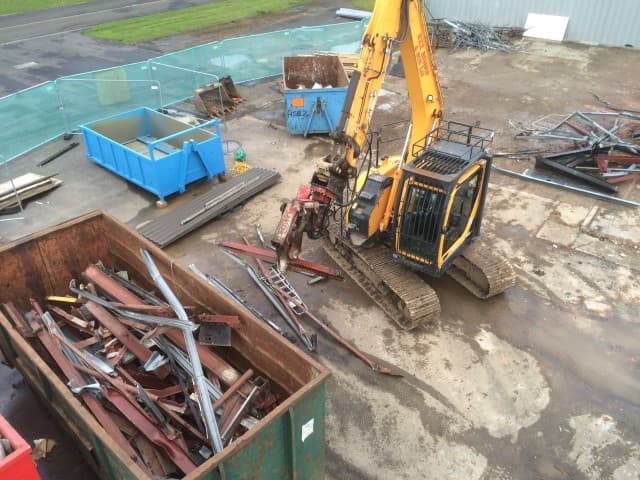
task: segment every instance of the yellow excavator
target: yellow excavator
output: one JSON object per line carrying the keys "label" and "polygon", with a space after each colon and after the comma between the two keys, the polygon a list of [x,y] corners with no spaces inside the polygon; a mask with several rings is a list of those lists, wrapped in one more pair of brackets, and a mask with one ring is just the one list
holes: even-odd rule
{"label": "yellow excavator", "polygon": [[[364,36],[357,68],[352,74],[339,125],[334,133],[335,153],[319,162],[310,183],[299,188],[295,199],[281,206],[282,216],[272,239],[281,269],[286,270],[289,260],[299,257],[304,233],[314,240],[324,237],[326,251],[385,312],[403,328],[411,329],[440,316],[440,303],[435,292],[424,279],[425,275],[437,277],[448,274],[478,297],[487,298],[502,292],[515,283],[514,271],[507,261],[473,242],[479,236],[492,159],[487,149],[493,138],[493,131],[443,119],[443,103],[422,0],[377,0]],[[367,139],[376,103],[396,44],[399,48],[411,107],[411,119],[401,155],[374,158]]]}

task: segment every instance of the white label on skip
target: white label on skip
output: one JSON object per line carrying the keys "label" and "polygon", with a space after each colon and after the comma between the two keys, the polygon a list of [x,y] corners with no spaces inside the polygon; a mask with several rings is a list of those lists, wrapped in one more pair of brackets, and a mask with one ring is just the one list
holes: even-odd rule
{"label": "white label on skip", "polygon": [[301,433],[302,441],[303,443],[314,431],[314,420],[313,418],[310,420],[302,425]]}

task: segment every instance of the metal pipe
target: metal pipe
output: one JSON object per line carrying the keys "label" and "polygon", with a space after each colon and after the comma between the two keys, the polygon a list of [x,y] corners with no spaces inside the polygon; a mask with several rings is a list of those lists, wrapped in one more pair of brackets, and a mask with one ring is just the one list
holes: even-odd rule
{"label": "metal pipe", "polygon": [[499,173],[509,176],[522,179],[529,180],[534,182],[575,192],[588,195],[596,198],[631,207],[640,208],[640,203],[608,195],[593,191],[559,183],[544,179],[535,177],[505,169],[492,165],[492,169]]}
{"label": "metal pipe", "polygon": [[248,369],[240,378],[223,393],[221,397],[217,399],[213,406],[214,410],[221,407],[241,386],[249,380],[254,373],[252,369]]}
{"label": "metal pipe", "polygon": [[[190,329],[182,329],[187,350],[194,372],[194,382],[196,386],[201,408],[207,429],[211,446],[216,454],[223,450],[223,445],[206,383],[206,378],[198,355],[197,348],[193,334]],[[140,252],[151,277],[154,282],[177,315],[179,319],[186,324],[191,323],[183,307],[160,273],[151,256],[147,250],[141,248]]]}

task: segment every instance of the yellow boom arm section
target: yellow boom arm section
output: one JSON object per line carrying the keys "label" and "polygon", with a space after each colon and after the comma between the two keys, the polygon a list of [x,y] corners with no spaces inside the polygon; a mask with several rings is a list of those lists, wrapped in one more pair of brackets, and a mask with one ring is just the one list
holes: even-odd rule
{"label": "yellow boom arm section", "polygon": [[381,87],[389,64],[394,43],[399,44],[408,89],[411,112],[412,131],[409,146],[423,138],[429,132],[437,127],[442,116],[443,104],[433,53],[430,44],[425,14],[422,0],[377,0],[375,7],[362,41],[362,47],[357,69],[353,74],[341,121],[341,137],[346,146],[345,161],[352,167],[356,166],[358,157],[364,144]]}

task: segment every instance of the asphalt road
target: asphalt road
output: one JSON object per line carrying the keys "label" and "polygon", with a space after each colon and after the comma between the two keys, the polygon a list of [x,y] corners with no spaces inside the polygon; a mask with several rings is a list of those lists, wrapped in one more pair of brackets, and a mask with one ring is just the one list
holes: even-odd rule
{"label": "asphalt road", "polygon": [[26,41],[65,34],[80,31],[92,26],[109,21],[173,10],[212,2],[207,0],[102,0],[87,3],[12,15],[0,16],[0,46],[15,45]]}
{"label": "asphalt road", "polygon": [[[217,0],[98,0],[88,3],[14,15],[0,16],[0,69],[0,97],[64,76],[136,62],[220,38],[217,34],[196,36],[187,34],[134,45],[124,45],[116,42],[104,41],[85,36],[82,31],[94,25],[113,20],[127,18],[214,2]],[[281,18],[271,17],[269,22],[255,22],[246,26],[249,31],[227,32],[230,36],[283,29],[304,25],[320,25],[343,20],[335,17],[334,12],[342,4],[342,0],[329,0],[319,5],[309,5],[296,9],[297,14]]]}
{"label": "asphalt road", "polygon": [[150,44],[128,46],[113,42],[100,41],[83,35],[82,31],[94,25],[109,21],[188,7],[212,2],[210,0],[100,0],[82,4],[5,16],[0,16],[0,65],[4,66],[0,71],[0,97],[58,77],[145,60],[164,52]]}

